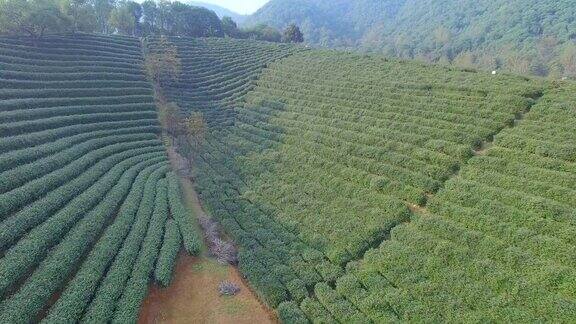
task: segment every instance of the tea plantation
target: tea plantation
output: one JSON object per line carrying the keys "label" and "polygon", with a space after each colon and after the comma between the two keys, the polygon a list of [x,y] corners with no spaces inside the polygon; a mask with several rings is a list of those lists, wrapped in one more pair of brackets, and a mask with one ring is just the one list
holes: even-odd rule
{"label": "tea plantation", "polygon": [[[361,261],[349,264],[347,275],[339,279],[330,293],[347,299],[374,321],[393,314],[404,320],[415,321],[488,322],[572,322],[576,313],[576,249],[574,245],[576,230],[576,147],[575,143],[576,107],[573,93],[576,88],[572,86],[548,92],[515,128],[505,130],[497,135],[494,146],[488,149],[486,153],[473,158],[463,167],[458,176],[448,181],[445,186],[429,204],[428,213],[413,218],[413,222],[394,228],[390,239],[377,248],[369,251]],[[380,306],[374,307],[373,300],[378,300]],[[334,308],[329,301],[325,306]]]}
{"label": "tea plantation", "polygon": [[[180,239],[180,231],[173,230],[174,222],[181,225],[184,241],[189,252],[196,253],[200,242],[198,235],[187,229],[189,214],[184,210],[177,178],[171,173],[165,149],[158,137],[160,130],[152,89],[143,72],[140,42],[135,38],[77,35],[73,37],[48,37],[38,40],[23,38],[0,38],[0,297],[0,323],[24,323],[38,320],[44,313],[46,322],[73,322],[82,318],[96,322],[118,321],[127,322],[135,321],[153,273],[161,274],[156,278],[163,283],[169,282],[171,273],[163,269],[174,263],[175,255],[164,251]],[[165,234],[164,227],[168,221],[170,230]]]}
{"label": "tea plantation", "polygon": [[351,54],[316,50],[300,52],[269,65],[260,75],[254,89],[232,104],[235,112],[234,126],[213,128],[195,159],[195,180],[206,206],[241,246],[240,268],[268,304],[278,308],[281,319],[287,322],[340,322],[453,321],[568,321],[576,315],[573,268],[575,257],[572,238],[574,217],[574,167],[576,160],[574,140],[574,103],[569,94],[573,87],[508,75],[494,75]]}
{"label": "tea plantation", "polygon": [[[491,322],[574,322],[576,306],[576,86],[568,82],[552,82],[503,74],[492,74],[342,52],[305,49],[298,46],[245,40],[168,38],[176,46],[183,70],[177,81],[162,82],[159,92],[180,107],[182,115],[201,112],[207,127],[203,141],[192,148],[192,178],[207,213],[217,220],[238,247],[239,269],[263,302],[275,309],[282,323]],[[0,38],[0,282],[0,322],[136,322],[141,303],[152,281],[168,286],[180,246],[193,255],[199,251],[201,241],[190,213],[182,201],[178,176],[171,170],[162,140],[153,88],[143,73],[143,53],[157,50],[158,39],[83,35],[51,36],[35,41],[24,38]]]}
{"label": "tea plantation", "polygon": [[[170,86],[163,88],[163,94],[178,105],[186,112],[193,112],[202,113],[207,123],[213,127],[229,126],[234,123],[234,107],[253,86],[259,74],[267,64],[303,49],[287,44],[278,44],[247,40],[208,38],[170,37],[169,42],[176,46],[181,63],[183,72],[177,81],[170,81]],[[147,48],[153,52],[158,50],[159,38],[151,37],[147,42]]]}

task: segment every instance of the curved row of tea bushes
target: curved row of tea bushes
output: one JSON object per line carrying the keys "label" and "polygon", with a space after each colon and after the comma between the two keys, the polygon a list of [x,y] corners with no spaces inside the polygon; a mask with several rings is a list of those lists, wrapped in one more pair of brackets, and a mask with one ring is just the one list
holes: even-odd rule
{"label": "curved row of tea bushes", "polygon": [[[34,271],[17,293],[12,296],[1,304],[2,313],[0,320],[4,322],[19,322],[30,321],[46,304],[52,296],[65,282],[77,266],[78,259],[82,257],[98,238],[104,227],[114,215],[122,201],[127,195],[137,174],[148,164],[152,164],[156,161],[146,160],[126,172],[108,194],[103,197],[102,201],[80,220],[50,253]],[[30,242],[33,246],[39,248],[43,246],[40,242]]]}
{"label": "curved row of tea bushes", "polygon": [[[0,192],[0,322],[21,323],[39,321],[49,323],[78,322],[84,317],[89,320],[98,308],[98,319],[113,320],[115,312],[124,320],[135,321],[141,303],[153,278],[153,273],[164,238],[170,251],[161,254],[165,277],[170,278],[177,252],[181,248],[180,231],[195,237],[197,247],[188,251],[198,253],[200,242],[190,212],[183,207],[182,196],[167,192],[169,162],[160,135],[161,131],[151,85],[144,75],[142,49],[138,39],[127,37],[76,34],[72,36],[49,36],[34,40],[24,37],[0,37]],[[175,232],[172,225],[169,233],[164,233],[165,225],[187,217],[191,219]],[[175,207],[169,210],[168,199]]]}
{"label": "curved row of tea bushes", "polygon": [[166,228],[160,251],[154,273],[155,280],[163,287],[168,287],[171,282],[176,259],[179,251],[182,245],[182,236],[176,222],[170,219],[166,224]]}
{"label": "curved row of tea bushes", "polygon": [[150,221],[146,235],[138,256],[133,268],[132,273],[124,291],[116,306],[113,323],[137,323],[139,310],[142,302],[146,295],[148,288],[149,280],[153,273],[156,260],[158,257],[164,235],[164,228],[169,215],[167,191],[167,181],[164,180],[157,184],[153,215]]}
{"label": "curved row of tea bushes", "polygon": [[[319,51],[308,51],[292,55],[269,65],[259,76],[254,87],[236,105],[234,123],[229,127],[211,127],[204,143],[195,153],[195,177],[198,191],[207,210],[218,219],[240,248],[239,267],[264,301],[278,309],[282,320],[297,322],[308,320],[315,322],[353,321],[364,322],[397,321],[405,317],[389,303],[386,293],[370,289],[343,268],[351,261],[361,259],[366,252],[395,233],[399,225],[415,218],[408,207],[426,205],[430,197],[444,187],[444,183],[460,170],[483,143],[514,123],[517,118],[530,109],[542,93],[542,83],[511,76],[493,76],[405,62],[390,61],[378,57]],[[182,95],[180,99],[192,106],[202,99],[215,98],[216,91],[206,83],[188,85],[191,96]],[[390,282],[366,276],[366,282],[401,294]],[[236,70],[222,71],[216,80],[236,79],[241,82]],[[213,52],[206,62],[227,54],[226,50]],[[201,45],[190,43],[188,51],[202,52]],[[211,75],[212,70],[205,65],[199,75]],[[168,91],[181,92],[178,87],[168,87]],[[198,59],[197,66],[205,64],[203,59]]]}
{"label": "curved row of tea bushes", "polygon": [[[213,127],[219,127],[232,124],[234,120],[234,108],[241,102],[242,98],[254,85],[259,73],[272,62],[302,50],[302,48],[287,44],[281,44],[247,40],[225,39],[214,38],[200,39],[181,37],[168,39],[177,47],[182,64],[182,73],[177,82],[169,81],[164,82],[163,92],[170,101],[176,102],[185,113],[196,112],[201,112],[209,125]],[[155,51],[158,39],[148,39],[148,46],[151,51]]]}
{"label": "curved row of tea bushes", "polygon": [[191,211],[183,204],[183,198],[180,186],[180,183],[177,176],[174,172],[170,172],[167,176],[168,182],[168,196],[170,213],[179,226],[184,247],[187,252],[194,255],[199,253],[202,245],[202,239],[195,224],[195,221],[192,217]]}
{"label": "curved row of tea bushes", "polygon": [[159,178],[165,174],[165,169],[154,165],[144,170],[138,176],[129,195],[123,204],[115,221],[107,230],[92,250],[80,269],[51,309],[44,321],[50,323],[74,321],[80,318],[93,297],[98,286],[118,252],[122,247],[132,228],[137,223],[137,214],[143,203],[144,199],[149,199],[144,193],[146,186],[150,188],[157,183]]}
{"label": "curved row of tea bushes", "polygon": [[[505,130],[496,136],[494,144],[485,154],[474,157],[463,167],[458,176],[448,181],[445,186],[428,204],[429,215],[417,218],[411,223],[394,229],[390,240],[383,243],[379,248],[369,251],[361,262],[348,269],[352,278],[378,277],[391,283],[385,287],[362,283],[368,292],[381,294],[389,309],[393,309],[400,319],[410,321],[426,320],[431,321],[467,322],[474,321],[519,322],[548,321],[571,322],[576,315],[576,272],[574,268],[576,258],[575,194],[576,160],[574,138],[574,126],[576,122],[576,102],[573,97],[574,85],[563,85],[556,89],[549,90],[515,127]],[[386,308],[377,308],[366,311],[374,316],[385,313]]]}

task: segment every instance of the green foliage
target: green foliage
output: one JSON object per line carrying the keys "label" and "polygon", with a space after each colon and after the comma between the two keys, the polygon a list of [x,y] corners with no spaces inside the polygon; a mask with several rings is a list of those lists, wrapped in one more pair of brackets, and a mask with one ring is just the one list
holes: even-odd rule
{"label": "green foliage", "polygon": [[[183,65],[181,78],[162,84],[167,96],[186,112],[206,117],[205,139],[189,149],[195,167],[193,176],[204,206],[234,240],[239,250],[239,268],[265,303],[277,308],[281,319],[289,323],[378,322],[521,322],[557,320],[568,322],[576,315],[574,270],[576,167],[574,86],[560,81],[553,84],[503,74],[494,76],[465,69],[428,66],[412,62],[398,62],[380,57],[321,51],[304,51],[291,45],[227,39],[173,38]],[[46,309],[55,293],[62,292],[45,317],[45,322],[134,322],[151,279],[168,285],[180,244],[190,253],[199,253],[202,241],[193,215],[184,203],[178,177],[169,170],[158,133],[160,128],[152,96],[152,86],[145,81],[141,51],[136,38],[78,35],[66,37],[50,36],[40,39],[0,38],[0,176],[7,181],[0,183],[0,294],[0,322],[31,322]],[[440,27],[433,36],[436,44],[449,43],[454,34]],[[486,151],[475,152],[485,141],[495,141]],[[407,208],[418,206],[427,209],[415,215]],[[149,38],[149,49],[158,47],[158,38]]]}
{"label": "green foliage", "polygon": [[144,65],[147,74],[148,80],[157,85],[161,85],[163,82],[178,81],[182,72],[182,65],[181,60],[179,57],[177,47],[172,44],[166,37],[162,36],[155,44],[153,50],[146,53]]}
{"label": "green foliage", "polygon": [[124,202],[115,221],[106,231],[92,250],[82,266],[51,309],[44,321],[48,323],[74,321],[81,317],[82,313],[90,302],[93,295],[98,286],[101,279],[105,276],[108,266],[113,262],[116,252],[120,250],[131,228],[136,220],[136,215],[143,197],[144,187],[149,178],[153,179],[157,179],[160,174],[157,165],[152,165],[141,172],[133,183],[131,191]]}
{"label": "green foliage", "polygon": [[321,324],[336,323],[338,322],[317,300],[309,298],[305,298],[301,303],[300,307],[307,317],[311,319],[313,323]]}
{"label": "green foliage", "polygon": [[[426,194],[436,192],[442,184],[472,153],[472,149],[509,123],[516,114],[526,109],[528,100],[521,95],[533,91],[533,85],[519,78],[505,77],[509,85],[505,91],[491,83],[489,75],[479,76],[465,72],[387,61],[381,58],[332,53],[305,52],[285,59],[281,63],[270,66],[259,79],[258,86],[245,97],[245,104],[236,110],[237,114],[235,128],[214,135],[199,152],[211,175],[218,164],[231,171],[216,171],[228,180],[235,174],[240,174],[240,199],[247,199],[283,223],[293,224],[301,237],[318,249],[333,263],[342,264],[359,257],[368,247],[384,239],[390,229],[410,217],[404,201],[414,204],[425,204]],[[315,270],[326,280],[332,280],[339,276],[337,269],[321,263]],[[224,191],[223,200],[235,197],[235,193]],[[209,181],[219,182],[218,177],[212,177]]]}
{"label": "green foliage", "polygon": [[[24,322],[31,321],[35,316],[46,304],[61,285],[65,284],[68,277],[75,269],[78,261],[98,237],[106,223],[106,219],[111,218],[120,205],[130,189],[135,177],[144,167],[158,161],[144,161],[127,170],[120,179],[115,179],[118,183],[105,195],[94,195],[102,198],[101,202],[88,212],[53,249],[48,257],[43,260],[35,270],[32,276],[28,278],[17,294],[11,296],[0,304],[3,310],[0,319],[4,322]],[[56,230],[58,225],[55,218],[51,218],[48,222],[32,231],[28,237],[10,250],[10,256],[2,260],[16,266],[25,267],[26,261],[12,262],[12,258],[20,253],[27,253],[29,260],[38,254],[37,250],[47,246],[45,242],[46,238],[52,237],[52,245],[60,233],[50,234]],[[3,278],[14,278],[13,275],[8,274]],[[21,273],[26,273],[20,268]]]}
{"label": "green foliage", "polygon": [[168,194],[170,210],[170,213],[178,225],[181,233],[185,250],[192,255],[197,255],[200,251],[202,244],[202,239],[192,213],[189,210],[183,203],[183,199],[180,186],[180,182],[175,174],[172,172],[167,175],[168,181]]}
{"label": "green foliage", "polygon": [[[43,197],[35,201],[13,215],[0,225],[0,246],[4,249],[9,247],[25,234],[28,230],[41,223],[50,217],[54,217],[54,213],[64,206],[71,208],[70,210],[77,209],[77,213],[90,209],[89,200],[78,201],[72,206],[65,206],[81,192],[85,190],[98,190],[94,187],[90,188],[97,180],[106,178],[116,165],[124,160],[139,154],[145,154],[149,157],[155,157],[160,156],[160,149],[152,150],[148,148],[142,149],[133,149],[107,158],[86,171],[83,175],[49,192]],[[71,219],[74,214],[67,214]]]}
{"label": "green foliage", "polygon": [[255,40],[273,42],[280,42],[282,39],[282,34],[276,29],[265,24],[259,24],[255,26],[250,28],[248,28],[243,30],[244,37]]}
{"label": "green foliage", "polygon": [[222,20],[222,26],[225,37],[226,36],[233,38],[238,38],[240,35],[240,31],[238,28],[237,24],[229,17],[223,17]]}
{"label": "green foliage", "polygon": [[286,283],[285,282],[286,287],[290,294],[292,300],[298,302],[300,302],[309,295],[305,284],[302,280],[297,278],[293,280]]}
{"label": "green foliage", "polygon": [[[300,50],[293,46],[281,44],[271,44],[247,40],[219,39],[212,38],[204,39],[178,38],[174,37],[167,40],[176,46],[176,50],[181,61],[181,69],[182,73],[177,80],[165,80],[162,91],[170,102],[175,102],[183,111],[201,113],[208,126],[222,126],[229,125],[233,120],[234,112],[231,108],[240,102],[242,95],[246,94],[253,86],[258,75],[267,64]],[[164,48],[162,38],[148,38],[147,45],[151,53],[156,53]],[[197,88],[189,88],[189,84],[196,84]],[[222,55],[212,55],[216,52]]]}
{"label": "green foliage", "polygon": [[[112,10],[108,19],[108,23],[110,27],[119,32],[126,35],[136,35],[136,28],[139,17],[139,15],[134,16],[134,12],[132,2],[127,2],[117,7]],[[137,7],[141,11],[140,4],[134,3]]]}
{"label": "green foliage", "polygon": [[282,41],[288,43],[300,43],[304,42],[303,34],[297,26],[293,24],[291,24],[285,29],[282,37]]}
{"label": "green foliage", "polygon": [[193,37],[223,37],[224,33],[221,22],[214,12],[204,8],[187,6],[175,1],[171,6],[170,12],[173,16],[173,24],[167,26],[167,31],[172,35],[177,35]]}
{"label": "green foliage", "polygon": [[325,283],[318,283],[315,288],[315,294],[319,301],[334,317],[344,322],[355,323],[369,323],[369,320],[351,304]]}
{"label": "green foliage", "polygon": [[4,182],[0,186],[0,192],[3,193],[10,191],[22,186],[28,182],[38,178],[42,175],[59,169],[61,165],[71,163],[92,151],[96,151],[104,147],[126,142],[146,143],[145,141],[155,140],[152,134],[130,134],[129,135],[99,138],[100,139],[90,140],[57,153],[42,159],[37,160],[31,163],[17,166],[3,173]]}
{"label": "green foliage", "polygon": [[[575,185],[570,180],[575,176],[574,135],[571,126],[576,118],[576,111],[572,108],[574,101],[568,94],[574,90],[573,85],[565,85],[557,89],[548,91],[514,128],[504,130],[497,135],[495,143],[485,154],[471,158],[458,175],[447,182],[444,187],[428,204],[429,215],[420,217],[407,225],[395,228],[389,241],[377,248],[368,252],[360,265],[349,268],[349,273],[361,279],[367,290],[355,303],[374,318],[385,316],[392,308],[401,319],[440,319],[459,322],[487,319],[493,321],[545,321],[547,317],[568,322],[576,315],[575,295],[571,290],[574,285],[574,261],[572,257],[575,229],[572,223]],[[353,301],[362,289],[349,276],[338,279],[338,291]],[[380,295],[381,305],[366,302],[374,294]],[[502,295],[506,291],[506,300],[514,302],[504,303]]]}
{"label": "green foliage", "polygon": [[[141,48],[137,39],[114,36],[76,35],[72,36],[45,36],[39,39],[22,37],[0,38],[0,134],[0,176],[3,180],[0,186],[0,248],[2,252],[0,290],[0,321],[5,322],[31,322],[41,319],[40,314],[54,303],[44,321],[49,322],[72,322],[80,320],[108,278],[115,274],[127,250],[138,255],[149,224],[149,214],[156,209],[153,235],[148,235],[144,256],[138,259],[141,271],[147,271],[145,276],[136,271],[128,285],[124,282],[113,290],[112,314],[126,286],[130,288],[130,302],[122,302],[123,309],[139,309],[138,296],[143,296],[141,287],[147,287],[156,260],[155,247],[159,250],[168,213],[166,188],[154,201],[154,195],[147,203],[145,191],[154,194],[158,183],[168,172],[167,156],[158,135],[160,127],[152,95],[152,86],[146,81]],[[130,276],[135,258],[128,263]],[[75,11],[85,4],[75,1]],[[58,293],[55,304],[52,298]]]}
{"label": "green foliage", "polygon": [[170,219],[166,224],[166,229],[159,256],[156,265],[154,275],[156,281],[164,287],[168,287],[171,281],[174,267],[178,253],[182,245],[182,238],[177,223]]}
{"label": "green foliage", "polygon": [[34,0],[2,0],[0,3],[0,34],[25,35],[35,37],[41,37],[46,33],[57,33],[65,31],[70,27],[71,23],[70,17],[63,13],[57,0],[44,0],[40,1]]}
{"label": "green foliage", "polygon": [[256,288],[259,295],[267,304],[273,307],[277,307],[281,303],[289,299],[288,293],[286,289],[275,273],[269,272],[263,264],[256,259],[260,256],[256,256],[254,252],[246,251],[240,251],[238,258],[239,260],[239,269],[250,281],[252,285]]}
{"label": "green foliage", "polygon": [[0,35],[24,35],[39,38],[47,34],[51,34],[67,32],[94,32],[106,34],[113,34],[117,33],[133,36],[164,35],[199,37],[227,37],[242,38],[255,37],[259,39],[280,42],[280,35],[277,30],[269,27],[251,30],[248,34],[239,30],[235,22],[229,17],[220,20],[214,11],[201,7],[188,5],[181,2],[155,1],[151,0],[145,1],[141,4],[135,1],[123,0],[2,0],[0,4]]}
{"label": "green foliage", "polygon": [[161,248],[164,231],[164,227],[169,215],[167,193],[167,182],[164,178],[157,185],[153,214],[149,224],[147,232],[131,274],[124,291],[116,306],[113,323],[132,323],[137,322],[141,304],[147,294],[149,283],[149,279],[154,271],[154,266],[159,254]]}
{"label": "green foliage", "polygon": [[[306,51],[267,65],[250,92],[236,86],[243,72],[216,69],[217,80],[235,79],[222,91],[209,77],[205,87],[193,88],[183,95],[181,82],[168,85],[165,90],[186,110],[212,112],[205,142],[194,150],[195,180],[204,205],[239,245],[239,268],[265,302],[281,311],[281,318],[303,320],[303,313],[312,322],[482,321],[525,321],[534,318],[569,318],[573,311],[572,247],[574,230],[568,225],[574,203],[574,163],[571,101],[562,99],[570,90],[555,90],[543,82],[503,74],[495,76],[479,72],[389,60],[382,57],[330,52]],[[234,124],[225,127],[212,117],[235,105]],[[190,64],[182,78],[189,80],[193,75],[213,72],[197,64]],[[206,42],[190,43],[181,53],[204,54]],[[425,214],[413,215],[406,205],[428,205]],[[200,98],[222,100],[219,106],[199,107]],[[473,152],[495,137],[495,146],[486,152]],[[510,288],[519,303],[501,297]],[[513,173],[509,176],[491,169],[492,164]],[[522,114],[526,114],[517,127],[508,130]],[[438,31],[437,42],[446,41],[446,35]],[[345,272],[342,267],[351,260],[361,260],[350,264]],[[212,51],[224,57],[229,51]]]}
{"label": "green foliage", "polygon": [[296,303],[290,302],[282,302],[278,307],[278,313],[279,318],[283,323],[290,324],[306,324],[310,322],[308,320],[302,311],[298,307]]}
{"label": "green foliage", "polygon": [[[140,271],[151,271],[145,267],[139,271],[134,266],[139,261],[144,266],[148,263],[156,241],[157,230],[161,233],[163,227],[153,230],[151,220],[162,216],[161,214],[153,215],[154,209],[158,208],[155,204],[156,198],[159,200],[163,197],[156,197],[156,194],[160,179],[166,175],[167,168],[157,169],[154,176],[149,177],[144,188],[142,200],[137,211],[136,218],[121,248],[116,255],[113,262],[109,267],[105,276],[101,280],[95,293],[83,316],[83,321],[96,322],[104,322],[111,321],[114,317],[117,304],[130,283],[135,299],[126,299],[126,314],[130,315],[132,302],[139,302],[137,296],[141,295],[141,277],[135,277],[131,282],[131,274]],[[148,236],[149,228],[153,236]],[[143,243],[149,238],[149,243]],[[157,225],[156,219],[153,224]],[[146,250],[142,249],[146,245]]]}
{"label": "green foliage", "polygon": [[511,1],[437,0],[356,0],[352,1],[302,0],[273,0],[247,19],[246,25],[267,24],[276,28],[285,28],[292,23],[300,26],[308,43],[339,48],[355,48],[366,51],[379,52],[391,56],[443,63],[451,62],[462,67],[494,70],[502,69],[518,73],[557,77],[574,77],[574,65],[567,48],[573,47],[575,23],[572,18],[575,14],[574,6],[564,1],[515,0]]}

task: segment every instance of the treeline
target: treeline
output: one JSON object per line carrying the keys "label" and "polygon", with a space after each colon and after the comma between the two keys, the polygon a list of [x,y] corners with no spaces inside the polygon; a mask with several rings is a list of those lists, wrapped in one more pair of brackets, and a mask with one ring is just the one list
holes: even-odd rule
{"label": "treeline", "polygon": [[205,8],[188,5],[180,2],[146,0],[140,4],[134,1],[116,0],[2,0],[0,4],[0,35],[26,35],[38,38],[47,34],[71,32],[79,32],[128,35],[133,36],[165,35],[172,36],[209,37],[223,37],[242,38],[276,42],[302,42],[303,38],[299,28],[292,24],[282,32],[265,24],[261,24],[248,29],[240,29],[230,17],[219,18],[214,12]]}
{"label": "treeline", "polygon": [[381,53],[387,56],[414,59],[426,62],[457,65],[461,67],[488,70],[502,70],[516,73],[561,78],[576,79],[576,8],[573,1],[535,0],[492,0],[486,1],[462,0],[271,0],[261,9],[247,19],[246,25],[265,23],[278,28],[294,23],[300,26],[308,44],[344,49],[355,49],[368,52]]}

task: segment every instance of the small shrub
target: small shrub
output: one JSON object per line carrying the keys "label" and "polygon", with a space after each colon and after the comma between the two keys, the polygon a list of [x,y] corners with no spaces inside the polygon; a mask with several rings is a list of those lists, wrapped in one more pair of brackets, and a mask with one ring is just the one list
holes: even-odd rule
{"label": "small shrub", "polygon": [[228,281],[224,281],[219,284],[218,290],[219,289],[220,296],[233,296],[239,293],[241,289],[238,285],[232,282]]}

